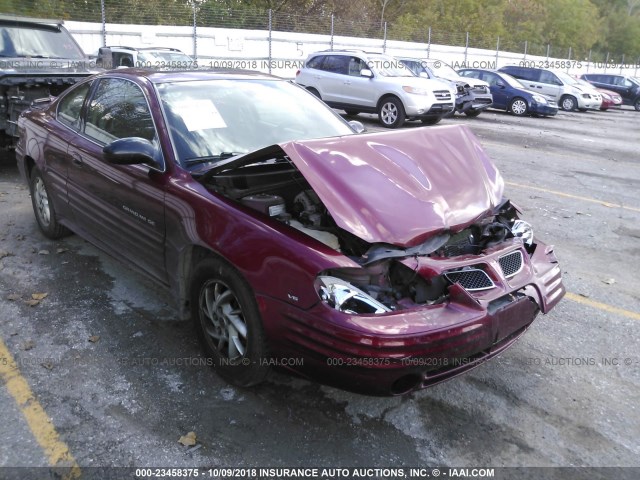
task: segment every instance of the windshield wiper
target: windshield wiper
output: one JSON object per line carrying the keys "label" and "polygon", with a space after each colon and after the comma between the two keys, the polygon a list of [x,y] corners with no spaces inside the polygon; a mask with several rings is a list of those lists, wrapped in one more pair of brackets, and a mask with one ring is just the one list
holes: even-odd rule
{"label": "windshield wiper", "polygon": [[243,154],[232,152],[221,152],[220,154],[211,156],[202,157],[191,159],[185,160],[185,165],[189,166],[206,163],[222,160],[234,157]]}

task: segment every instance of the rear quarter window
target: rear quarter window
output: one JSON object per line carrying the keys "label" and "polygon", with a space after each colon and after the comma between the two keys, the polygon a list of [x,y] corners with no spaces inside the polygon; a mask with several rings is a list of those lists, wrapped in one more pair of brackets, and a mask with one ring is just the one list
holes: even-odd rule
{"label": "rear quarter window", "polygon": [[74,89],[61,100],[58,106],[57,115],[57,120],[75,130],[79,130],[80,126],[80,116],[83,104],[93,82],[87,82]]}
{"label": "rear quarter window", "polygon": [[305,67],[310,68],[317,69],[321,69],[322,64],[325,57],[325,56],[322,55],[311,58],[307,63]]}

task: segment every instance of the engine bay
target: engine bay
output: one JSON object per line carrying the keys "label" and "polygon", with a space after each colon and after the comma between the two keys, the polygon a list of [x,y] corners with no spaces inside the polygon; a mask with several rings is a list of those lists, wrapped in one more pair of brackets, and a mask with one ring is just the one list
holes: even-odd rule
{"label": "engine bay", "polygon": [[[208,189],[295,228],[355,261],[361,267],[322,272],[318,278],[330,278],[344,282],[348,286],[340,285],[342,289],[358,291],[334,308],[353,313],[378,313],[414,307],[418,305],[443,303],[447,298],[449,286],[454,282],[444,274],[426,277],[408,266],[404,259],[420,256],[444,259],[462,256],[474,256],[515,236],[525,236],[526,232],[519,231],[518,210],[508,201],[504,201],[486,216],[458,231],[447,231],[436,234],[421,244],[411,247],[367,242],[339,227],[319,197],[297,168],[284,156],[224,170],[202,176],[201,181]],[[328,287],[321,282],[316,286],[322,299]],[[530,242],[525,244],[531,255],[534,248],[531,235]],[[335,288],[336,281],[332,280],[331,288]]]}

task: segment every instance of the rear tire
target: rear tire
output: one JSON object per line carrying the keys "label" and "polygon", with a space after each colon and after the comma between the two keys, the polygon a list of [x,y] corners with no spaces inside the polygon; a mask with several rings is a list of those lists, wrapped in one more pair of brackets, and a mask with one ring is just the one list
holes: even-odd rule
{"label": "rear tire", "polygon": [[43,177],[39,169],[35,166],[31,172],[30,185],[30,189],[33,209],[40,230],[47,238],[54,239],[58,239],[71,234],[72,232],[57,221],[55,207]]}
{"label": "rear tire", "polygon": [[378,111],[379,120],[382,125],[387,128],[398,128],[403,125],[406,117],[404,107],[401,101],[395,97],[387,97],[382,99],[379,106]]}
{"label": "rear tire", "polygon": [[636,111],[640,111],[640,98],[639,96],[636,100],[635,98],[634,107]]}
{"label": "rear tire", "polygon": [[346,115],[351,116],[355,116],[359,114],[361,112],[357,110],[347,109],[345,111]]}
{"label": "rear tire", "polygon": [[266,361],[268,352],[260,314],[254,295],[249,286],[237,271],[227,263],[216,258],[207,258],[200,262],[194,272],[191,283],[191,315],[198,337],[207,357],[212,359],[215,370],[224,380],[236,386],[247,387],[261,383],[270,371]]}

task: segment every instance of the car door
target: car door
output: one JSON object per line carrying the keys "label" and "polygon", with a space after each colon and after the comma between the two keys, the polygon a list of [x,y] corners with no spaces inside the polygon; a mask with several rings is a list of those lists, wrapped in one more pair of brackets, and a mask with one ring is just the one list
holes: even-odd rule
{"label": "car door", "polygon": [[611,89],[616,92],[620,94],[623,99],[624,103],[630,105],[633,101],[635,97],[635,84],[628,79],[622,76],[612,76],[612,84]]}
{"label": "car door", "polygon": [[365,61],[357,57],[349,57],[348,71],[343,80],[343,102],[350,105],[370,107],[375,107],[377,98],[376,97],[377,93],[371,78],[361,75],[362,69],[369,69]]}
{"label": "car door", "polygon": [[491,93],[493,98],[493,102],[492,106],[501,109],[506,109],[510,100],[509,89],[511,88],[506,81],[505,81],[495,73],[487,72],[480,72],[480,78],[489,84]]}
{"label": "car door", "polygon": [[133,137],[142,137],[158,145],[158,138],[146,97],[140,87],[129,80],[111,77],[104,77],[96,82],[90,98],[85,107],[82,132],[67,149],[71,160],[68,172],[67,188],[70,208],[74,216],[74,222],[86,237],[112,254],[129,262],[161,281],[166,282],[164,254],[165,223],[164,212],[163,160],[160,153],[158,162],[152,165],[116,165],[105,161],[102,148],[118,138]]}
{"label": "car door", "polygon": [[350,56],[340,55],[327,55],[320,68],[314,73],[322,99],[327,103],[332,104],[340,104],[345,103],[344,96],[344,85],[345,79],[348,75],[349,61]]}
{"label": "car door", "polygon": [[43,145],[43,156],[46,160],[43,173],[53,196],[57,215],[68,227],[73,225],[73,215],[69,207],[67,189],[68,172],[71,162],[68,150],[70,144],[74,143],[81,126],[81,114],[83,106],[93,83],[89,81],[81,84],[67,92],[59,101],[56,113],[56,119],[62,126],[51,123],[47,125],[48,133],[47,138]]}
{"label": "car door", "polygon": [[539,78],[538,82],[528,82],[524,84],[529,88],[529,83],[535,84],[535,91],[551,97],[555,99],[558,103],[562,95],[564,84],[554,73],[547,70],[539,70]]}

